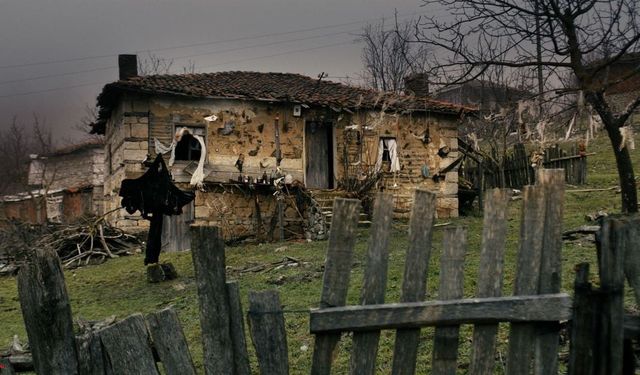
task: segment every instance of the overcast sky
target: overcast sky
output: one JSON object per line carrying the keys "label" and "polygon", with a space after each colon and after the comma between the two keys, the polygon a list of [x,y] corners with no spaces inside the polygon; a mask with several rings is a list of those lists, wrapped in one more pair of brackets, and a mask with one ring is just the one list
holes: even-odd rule
{"label": "overcast sky", "polygon": [[34,113],[43,118],[59,140],[78,139],[81,135],[72,129],[82,116],[87,105],[94,106],[96,97],[103,85],[117,79],[117,53],[137,53],[141,58],[151,53],[162,58],[173,59],[173,68],[176,73],[193,61],[198,72],[238,70],[293,72],[315,76],[324,71],[331,77],[355,76],[361,71],[360,44],[354,42],[356,34],[365,23],[384,17],[392,17],[396,9],[401,18],[406,19],[413,14],[427,11],[415,0],[175,0],[0,0],[0,128],[6,128],[15,115],[21,123],[30,124]]}

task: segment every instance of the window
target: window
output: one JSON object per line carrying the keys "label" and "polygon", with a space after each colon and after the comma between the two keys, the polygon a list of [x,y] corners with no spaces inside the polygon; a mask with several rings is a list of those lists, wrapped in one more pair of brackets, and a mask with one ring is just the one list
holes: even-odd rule
{"label": "window", "polygon": [[391,137],[380,137],[378,148],[378,155],[375,167],[375,171],[381,171],[384,164],[385,171],[394,172],[399,171],[400,167],[397,150],[397,146],[395,138]]}
{"label": "window", "polygon": [[[189,132],[185,131],[180,141],[176,144],[175,151],[175,160],[197,161],[200,159],[202,150],[200,143],[193,135],[198,135],[204,138],[205,136],[205,129],[201,127],[185,127]],[[176,130],[184,127],[182,126],[176,126]]]}
{"label": "window", "polygon": [[382,162],[391,162],[391,159],[389,149],[389,143],[386,141],[382,141],[384,142],[381,142],[383,147]]}

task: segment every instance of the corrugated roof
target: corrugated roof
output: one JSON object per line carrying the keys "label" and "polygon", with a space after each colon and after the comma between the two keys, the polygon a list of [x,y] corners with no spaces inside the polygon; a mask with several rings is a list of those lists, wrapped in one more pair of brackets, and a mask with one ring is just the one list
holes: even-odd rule
{"label": "corrugated roof", "polygon": [[325,80],[321,80],[294,73],[269,73],[233,71],[227,72],[192,74],[140,76],[107,84],[98,98],[100,113],[99,119],[94,128],[95,133],[104,133],[104,123],[109,116],[119,94],[126,91],[153,94],[177,95],[198,98],[219,98],[270,101],[277,102],[302,103],[315,106],[327,106],[352,109],[360,108],[373,109],[386,107],[388,111],[402,111],[406,110],[434,112],[448,114],[458,114],[476,110],[474,109],[428,98],[417,98],[413,96],[385,93],[374,90],[352,86]]}

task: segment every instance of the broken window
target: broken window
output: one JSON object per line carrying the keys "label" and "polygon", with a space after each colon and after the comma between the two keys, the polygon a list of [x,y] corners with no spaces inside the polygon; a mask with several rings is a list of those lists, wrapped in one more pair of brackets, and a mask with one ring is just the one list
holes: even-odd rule
{"label": "broken window", "polygon": [[201,127],[184,127],[186,130],[175,147],[175,160],[195,161],[199,161],[202,151],[202,147],[199,141],[193,135],[205,136],[205,129]]}

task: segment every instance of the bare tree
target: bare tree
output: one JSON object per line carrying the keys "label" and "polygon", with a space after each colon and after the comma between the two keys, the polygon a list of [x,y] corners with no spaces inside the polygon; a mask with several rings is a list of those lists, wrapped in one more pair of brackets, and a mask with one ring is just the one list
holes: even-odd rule
{"label": "bare tree", "polygon": [[[619,176],[623,212],[638,212],[638,206],[636,182],[628,148],[624,146],[620,128],[624,126],[634,110],[640,106],[640,97],[633,98],[623,111],[616,112],[606,98],[606,92],[613,86],[640,73],[640,66],[614,80],[605,79],[607,69],[630,53],[640,51],[640,8],[635,0],[422,0],[427,5],[447,9],[451,17],[431,16],[420,19],[415,25],[416,38],[431,48],[438,57],[429,68],[430,77],[453,78],[458,82],[476,78],[493,65],[508,68],[526,68],[536,71],[539,78],[540,92],[575,93],[581,91],[586,101],[600,117],[612,145]],[[569,70],[575,78],[575,85],[558,90],[561,75]],[[547,93],[539,99],[549,101],[552,94]]]}
{"label": "bare tree", "polygon": [[138,74],[142,76],[149,75],[169,74],[174,63],[173,59],[169,59],[163,58],[149,52],[146,57],[138,58]]}
{"label": "bare tree", "polygon": [[98,116],[98,110],[95,106],[91,106],[86,103],[84,111],[84,115],[80,119],[73,127],[76,130],[84,134],[85,138],[88,140],[104,141],[104,135],[92,133],[93,125],[97,120]]}
{"label": "bare tree", "polygon": [[414,43],[412,23],[399,24],[395,29],[386,27],[383,19],[378,24],[366,24],[358,38],[365,43],[362,53],[362,61],[364,65],[363,78],[367,85],[378,90],[400,92],[404,90],[404,78],[410,74],[423,72],[428,50],[423,44]]}
{"label": "bare tree", "polygon": [[28,174],[30,154],[45,154],[51,151],[53,146],[51,133],[46,127],[42,120],[34,115],[34,123],[30,126],[21,123],[15,117],[7,130],[0,131],[0,157],[3,161],[4,166],[0,171],[0,194],[3,195],[26,191],[29,188],[28,183]]}
{"label": "bare tree", "polygon": [[[142,76],[149,75],[159,75],[170,74],[176,70],[173,69],[174,65],[174,59],[161,57],[151,53],[148,54],[138,60],[138,74]],[[188,60],[182,67],[177,70],[179,73],[186,74],[196,73],[196,65],[194,60]]]}

